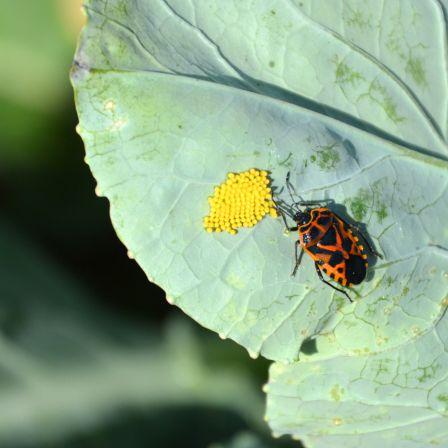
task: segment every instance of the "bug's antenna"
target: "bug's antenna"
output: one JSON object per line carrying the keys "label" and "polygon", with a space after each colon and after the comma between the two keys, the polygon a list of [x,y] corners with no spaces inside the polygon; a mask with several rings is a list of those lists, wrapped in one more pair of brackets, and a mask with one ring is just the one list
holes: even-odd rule
{"label": "bug's antenna", "polygon": [[296,201],[295,200],[292,193],[292,188],[293,188],[290,182],[290,173],[288,170],[286,177],[286,182],[287,188],[293,204],[295,204]]}
{"label": "bug's antenna", "polygon": [[299,202],[298,202],[294,199],[294,195],[295,195],[301,199],[300,196],[298,196],[293,186],[290,181],[290,173],[288,170],[286,177],[286,183],[289,194],[291,198],[292,202],[293,205],[298,208],[298,206]]}

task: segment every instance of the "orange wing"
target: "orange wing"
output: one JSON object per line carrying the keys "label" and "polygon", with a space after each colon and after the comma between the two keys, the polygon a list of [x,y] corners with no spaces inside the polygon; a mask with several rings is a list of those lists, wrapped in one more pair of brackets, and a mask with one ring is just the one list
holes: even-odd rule
{"label": "orange wing", "polygon": [[342,221],[334,215],[332,224],[326,232],[315,245],[305,248],[307,252],[319,265],[324,273],[339,283],[344,286],[361,283],[365,279],[367,265],[366,257],[363,246],[359,242],[358,237],[353,234],[351,229]]}
{"label": "orange wing", "polygon": [[333,223],[333,213],[327,208],[321,207],[319,208],[315,208],[310,211],[310,215],[311,217],[309,222],[298,227],[300,245],[301,244],[305,248],[316,244],[325,234]]}

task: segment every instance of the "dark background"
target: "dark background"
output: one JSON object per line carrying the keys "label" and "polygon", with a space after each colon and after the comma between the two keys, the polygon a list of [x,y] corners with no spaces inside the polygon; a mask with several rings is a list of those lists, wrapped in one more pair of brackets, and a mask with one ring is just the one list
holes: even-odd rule
{"label": "dark background", "polygon": [[107,201],[94,195],[95,183],[85,162],[83,145],[75,130],[77,120],[69,78],[69,72],[78,34],[84,20],[78,0],[0,1],[0,46],[3,58],[0,76],[0,400],[2,407],[0,426],[0,446],[91,447],[232,447],[239,448],[298,446],[297,442],[271,439],[267,425],[263,422],[264,398],[261,387],[267,379],[268,361],[250,360],[245,351],[234,343],[220,340],[216,335],[201,328],[176,308],[168,305],[162,290],[150,283],[135,262],[129,260],[110,223]]}

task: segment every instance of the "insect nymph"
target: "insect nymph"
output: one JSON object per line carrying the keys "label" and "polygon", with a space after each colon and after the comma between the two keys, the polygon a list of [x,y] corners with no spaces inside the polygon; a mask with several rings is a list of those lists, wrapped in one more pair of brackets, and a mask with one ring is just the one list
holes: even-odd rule
{"label": "insect nymph", "polygon": [[[358,234],[364,241],[368,252],[382,258],[380,254],[374,250],[358,228],[348,223],[335,213],[323,205],[323,201],[295,201],[293,194],[294,189],[290,182],[289,171],[286,178],[286,184],[293,204],[286,205],[281,201],[276,205],[283,219],[286,227],[290,231],[298,231],[298,239],[295,243],[295,265],[292,273],[294,277],[300,264],[303,253],[306,252],[314,261],[315,268],[320,280],[334,289],[342,293],[351,301],[352,300],[346,291],[332,284],[324,279],[322,273],[323,272],[342,286],[346,287],[359,284],[365,279],[368,263],[365,247],[360,244]],[[288,226],[285,215],[289,216],[297,224],[292,227]],[[298,255],[299,245],[302,250]]]}

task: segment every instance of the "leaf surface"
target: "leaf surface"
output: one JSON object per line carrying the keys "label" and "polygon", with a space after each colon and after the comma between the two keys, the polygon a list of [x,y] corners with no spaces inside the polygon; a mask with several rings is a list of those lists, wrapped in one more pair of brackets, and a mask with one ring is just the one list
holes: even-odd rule
{"label": "leaf surface", "polygon": [[[438,210],[446,209],[446,179],[443,162],[437,162],[307,111],[272,99],[198,80],[150,73],[93,72],[78,72],[77,85],[81,132],[87,147],[87,160],[97,179],[99,192],[110,199],[113,222],[119,236],[148,275],[164,288],[170,300],[205,326],[241,343],[252,353],[260,352],[271,359],[288,361],[295,358],[304,339],[334,327],[331,318],[339,307],[344,308],[336,318],[356,323],[339,325],[340,330],[353,335],[353,325],[369,324],[361,339],[349,337],[347,347],[363,345],[372,349],[389,347],[413,336],[412,325],[425,329],[438,317],[446,286],[443,269],[446,253],[433,245],[443,243],[444,229]],[[386,259],[376,266],[374,278],[357,288],[363,299],[354,305],[334,300],[335,292],[319,282],[308,259],[296,278],[290,278],[293,262],[293,238],[284,238],[281,220],[266,219],[254,229],[243,230],[236,236],[207,234],[202,227],[202,218],[208,211],[207,197],[228,172],[246,169],[251,167],[268,168],[278,186],[282,185],[287,171],[291,170],[303,196],[310,199],[330,198],[346,206],[356,220],[366,222],[368,232]],[[434,193],[433,203],[427,203],[427,189]],[[422,183],[414,184],[413,177],[419,177]]]}
{"label": "leaf surface", "polygon": [[[315,360],[311,357],[298,363],[287,365],[276,363],[271,366],[269,383],[265,389],[268,393],[267,419],[275,433],[292,435],[303,440],[307,447],[325,447],[332,446],[352,448],[361,446],[368,448],[380,446],[387,448],[397,446],[405,448],[448,446],[448,391],[447,382],[448,360],[448,320],[445,314],[431,329],[393,350],[374,354],[363,354],[355,357],[340,354],[324,360]],[[448,303],[445,298],[445,308]]]}
{"label": "leaf surface", "polygon": [[[409,347],[434,343],[434,353],[443,346],[430,336],[445,322],[447,287],[447,222],[446,101],[446,66],[444,9],[441,3],[385,1],[394,13],[378,12],[373,2],[338,1],[333,12],[312,2],[228,2],[224,8],[214,1],[136,1],[89,1],[87,8],[90,20],[79,45],[73,77],[80,122],[79,130],[86,146],[86,160],[98,182],[97,193],[110,199],[112,220],[118,235],[151,280],[164,287],[169,302],[177,305],[202,325],[243,345],[253,357],[260,354],[280,363],[300,362],[273,374],[272,384],[296,384],[286,401],[269,386],[268,416],[275,431],[317,440],[327,431],[328,419],[316,419],[311,407],[295,413],[302,402],[296,372],[303,366],[339,366],[346,389],[362,372],[369,380],[375,376],[375,359],[405,360]],[[278,196],[290,202],[282,187],[288,170],[299,194],[306,200],[334,199],[335,211],[358,222],[384,258],[372,261],[367,280],[356,288],[354,305],[318,280],[311,259],[304,259],[296,277],[291,279],[295,235],[284,236],[282,221],[266,218],[254,228],[240,231],[236,236],[205,233],[201,220],[208,212],[207,198],[229,173],[251,168],[269,169]],[[400,51],[409,46],[425,71],[424,83],[388,45],[391,32]],[[419,423],[423,406],[416,400],[417,412],[390,417],[390,428]],[[404,361],[412,390],[418,391],[418,358]],[[365,414],[371,431],[383,431],[385,427],[374,412]],[[311,396],[319,394],[318,375],[302,385]],[[439,395],[444,396],[448,383],[437,372]],[[370,35],[354,28],[381,23]],[[387,394],[376,396],[377,407],[389,406]],[[354,420],[353,433],[367,433],[360,420]],[[360,408],[350,400],[345,411],[357,415]],[[317,398],[317,405],[332,413],[331,404]],[[438,406],[431,404],[427,415],[442,415]],[[393,27],[394,19],[404,24],[398,37]],[[307,419],[315,422],[304,430],[300,429]],[[368,403],[370,386],[363,382]],[[361,15],[355,13],[365,4]]]}
{"label": "leaf surface", "polygon": [[355,0],[335,0],[328,9],[328,0],[227,1],[225,5],[218,1],[204,0],[153,0],[112,1],[91,0],[86,3],[90,21],[80,48],[80,54],[87,66],[105,69],[146,70],[192,76],[272,96],[325,113],[407,145],[447,156],[448,93],[448,73],[446,24],[442,5],[437,1],[370,0],[366,2]]}

